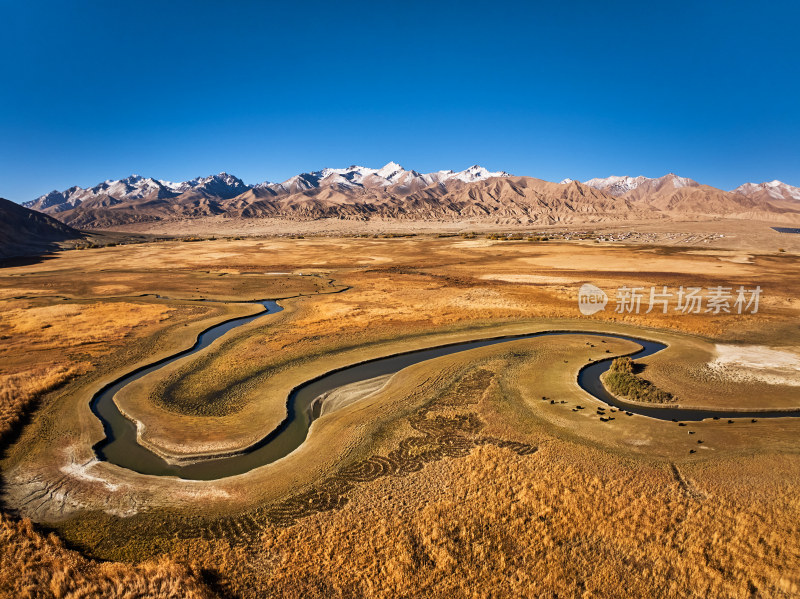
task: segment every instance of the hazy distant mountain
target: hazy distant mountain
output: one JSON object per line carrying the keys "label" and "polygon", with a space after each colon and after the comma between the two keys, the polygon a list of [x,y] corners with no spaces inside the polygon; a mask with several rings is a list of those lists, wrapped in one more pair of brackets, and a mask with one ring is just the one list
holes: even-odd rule
{"label": "hazy distant mountain", "polygon": [[[586,185],[613,195],[639,204],[643,203],[649,206],[651,210],[674,217],[727,217],[782,221],[787,218],[783,210],[741,195],[729,193],[684,177],[671,173],[658,178],[619,176],[591,179],[585,182]],[[791,220],[797,216],[790,212],[787,217]]]}
{"label": "hazy distant mountain", "polygon": [[81,237],[81,233],[50,216],[26,208],[8,200],[0,198],[0,258],[4,258],[44,252],[58,248],[58,242]]}
{"label": "hazy distant mountain", "polygon": [[792,186],[777,180],[758,184],[750,183],[746,183],[734,189],[732,193],[737,193],[752,198],[765,201],[783,200],[792,201],[800,201],[800,188]]}
{"label": "hazy distant mountain", "polygon": [[679,189],[685,187],[695,187],[701,184],[689,179],[671,173],[659,178],[649,178],[642,176],[635,177],[625,176],[612,176],[605,178],[595,178],[583,182],[587,185],[615,196],[630,196],[630,191],[639,190],[638,196],[640,197],[649,193],[660,191],[665,188],[672,189]]}
{"label": "hazy distant mountain", "polygon": [[[78,228],[113,228],[120,225],[210,217],[238,218],[345,219],[464,220],[516,224],[586,223],[638,219],[689,218],[751,218],[779,222],[800,221],[800,204],[779,205],[777,198],[767,202],[753,194],[726,192],[671,173],[660,178],[618,176],[591,179],[583,183],[568,179],[556,184],[529,177],[515,177],[503,171],[492,172],[476,165],[459,172],[446,170],[423,174],[391,162],[378,169],[359,166],[302,173],[280,183],[266,182],[251,186],[226,173],[175,183],[133,176],[117,181],[106,181],[88,190],[75,187],[63,192],[52,192],[27,204]],[[771,185],[764,193],[789,193],[779,186]]]}

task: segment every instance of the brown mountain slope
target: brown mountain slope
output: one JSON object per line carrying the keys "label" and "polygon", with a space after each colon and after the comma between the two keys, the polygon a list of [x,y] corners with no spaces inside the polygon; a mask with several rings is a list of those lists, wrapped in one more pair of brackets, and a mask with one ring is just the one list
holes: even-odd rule
{"label": "brown mountain slope", "polygon": [[456,182],[446,186],[437,184],[409,193],[399,193],[396,188],[355,190],[332,186],[276,197],[249,192],[226,204],[226,216],[248,218],[283,217],[306,218],[385,218],[409,220],[453,220],[465,218],[520,223],[590,222],[608,219],[627,219],[633,214],[639,217],[646,216],[647,208],[638,210],[626,200],[612,197],[576,182],[569,185],[562,185],[525,177],[506,177],[471,183]]}
{"label": "brown mountain slope", "polygon": [[28,209],[8,200],[0,198],[0,258],[4,258],[43,253],[58,248],[58,242],[83,237],[80,232],[45,214]]}
{"label": "brown mountain slope", "polygon": [[86,201],[71,209],[56,213],[58,219],[72,226],[101,229],[127,224],[202,217],[219,215],[225,212],[220,206],[220,199],[201,191],[191,190],[171,198],[161,198],[154,194],[141,199],[131,200],[122,200],[101,196]]}
{"label": "brown mountain slope", "polygon": [[616,198],[577,182],[563,185],[526,177],[505,177],[470,183],[455,181],[415,190],[402,185],[385,188],[350,188],[335,184],[296,193],[276,193],[273,189],[254,188],[227,201],[191,191],[170,199],[146,198],[114,203],[99,199],[83,203],[72,209],[58,213],[58,217],[67,223],[89,228],[111,228],[116,225],[221,215],[230,218],[273,218],[308,219],[331,218],[364,220],[372,218],[414,220],[456,220],[468,218],[489,222],[540,224],[625,220],[633,218],[657,218],[647,206],[637,207],[625,199]]}

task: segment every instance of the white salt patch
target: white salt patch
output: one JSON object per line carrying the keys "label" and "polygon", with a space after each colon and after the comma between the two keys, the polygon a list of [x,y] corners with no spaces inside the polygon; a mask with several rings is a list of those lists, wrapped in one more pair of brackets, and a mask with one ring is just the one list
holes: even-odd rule
{"label": "white salt patch", "polygon": [[795,351],[778,350],[763,346],[746,346],[724,345],[719,344],[715,346],[716,356],[708,365],[711,370],[730,380],[741,382],[762,382],[774,385],[800,386],[800,355]]}

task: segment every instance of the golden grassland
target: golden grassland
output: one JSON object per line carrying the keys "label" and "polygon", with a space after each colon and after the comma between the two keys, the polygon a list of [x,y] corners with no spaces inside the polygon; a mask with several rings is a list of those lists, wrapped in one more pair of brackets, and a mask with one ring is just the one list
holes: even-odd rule
{"label": "golden grassland", "polygon": [[[178,309],[162,305],[151,305],[128,302],[98,303],[69,303],[62,301],[58,304],[41,305],[35,300],[13,300],[5,302],[0,325],[0,336],[3,342],[0,346],[0,420],[0,436],[8,433],[30,403],[78,376],[93,370],[92,360],[120,346],[134,336],[151,334]],[[191,318],[203,313],[202,309],[185,307],[183,318]]]}
{"label": "golden grassland", "polygon": [[797,497],[785,496],[777,502],[756,506],[726,495],[700,496],[676,483],[665,470],[603,460],[602,469],[590,467],[596,455],[554,442],[528,458],[492,446],[480,447],[464,459],[447,459],[405,479],[374,482],[340,511],[315,515],[290,528],[268,527],[260,541],[240,564],[260,564],[254,572],[240,566],[246,577],[237,590],[247,597],[273,589],[275,596],[404,596],[429,597],[474,596],[590,596],[594,597],[695,596],[713,597],[790,596],[797,594]]}
{"label": "golden grassland", "polygon": [[[282,418],[287,387],[332,367],[438,342],[560,326],[632,333],[668,341],[671,351],[647,358],[644,376],[688,404],[747,408],[753,403],[752,386],[725,382],[725,397],[717,397],[696,365],[718,341],[794,349],[798,310],[795,256],[734,250],[684,251],[677,248],[601,246],[585,243],[536,244],[459,238],[367,239],[310,238],[161,243],[64,253],[49,261],[0,271],[2,362],[3,482],[6,508],[44,520],[85,557],[9,513],[3,514],[0,593],[63,596],[283,596],[660,596],[681,597],[798,596],[800,566],[798,425],[794,422],[698,423],[687,427],[620,415],[605,423],[575,381],[577,369],[589,360],[631,352],[629,343],[609,338],[604,346],[583,336],[506,344],[413,366],[373,394],[317,420],[306,443],[290,457],[240,477],[201,484],[141,477],[104,463],[91,465],[91,444],[103,434],[87,407],[92,390],[132,367],[187,346],[198,332],[216,321],[257,311],[251,304],[190,303],[191,299],[247,300],[284,297],[285,312],[258,319],[219,341],[215,348],[153,375],[124,400],[166,444],[171,434],[190,445],[200,438],[246,440]],[[610,290],[622,285],[755,285],[765,288],[760,315],[622,315],[609,312],[577,320],[576,289],[586,281]],[[33,480],[50,481],[34,507],[23,488]],[[792,407],[793,390],[773,385],[775,406]]]}
{"label": "golden grassland", "polygon": [[18,520],[0,512],[0,596],[20,598],[49,597],[66,598],[113,597],[130,599],[141,597],[185,598],[200,599],[214,596],[193,572],[167,558],[145,562],[135,565],[103,562],[87,559],[77,552],[66,548],[55,534],[44,535],[37,531],[28,519]]}

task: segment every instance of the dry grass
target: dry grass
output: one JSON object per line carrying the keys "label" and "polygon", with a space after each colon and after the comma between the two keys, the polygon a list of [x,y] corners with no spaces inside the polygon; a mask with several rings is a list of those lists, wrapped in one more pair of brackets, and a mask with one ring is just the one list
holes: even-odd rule
{"label": "dry grass", "polygon": [[54,534],[45,535],[36,531],[28,519],[16,520],[0,512],[0,596],[19,599],[48,597],[70,599],[101,597],[130,599],[146,597],[184,599],[201,599],[214,596],[199,580],[196,574],[168,559],[162,559],[134,565],[98,562],[84,558],[77,552],[67,549]]}
{"label": "dry grass", "polygon": [[162,305],[121,302],[99,303],[61,303],[43,306],[17,301],[0,306],[0,335],[3,341],[0,351],[0,444],[27,411],[43,395],[60,387],[71,380],[94,369],[92,357],[108,352],[112,348],[168,319],[177,309]]}
{"label": "dry grass", "polygon": [[98,344],[104,344],[100,351],[107,351],[108,343],[119,344],[133,334],[136,328],[142,328],[166,320],[175,309],[164,305],[123,302],[82,304],[63,303],[44,306],[28,306],[20,308],[11,308],[3,311],[3,325],[0,330],[6,337],[4,350],[8,352],[24,350],[29,351],[56,346],[73,350],[77,348],[90,350]]}
{"label": "dry grass", "polygon": [[41,366],[26,371],[10,374],[0,374],[0,446],[5,437],[10,433],[36,400],[44,394],[57,388],[88,369],[89,363],[80,363],[72,365]]}
{"label": "dry grass", "polygon": [[800,500],[790,492],[753,505],[730,495],[700,496],[686,489],[666,471],[601,458],[600,468],[583,462],[590,454],[556,443],[533,456],[518,456],[509,451],[489,446],[478,447],[468,457],[429,464],[424,470],[401,479],[387,478],[370,484],[341,510],[314,515],[289,528],[267,528],[260,543],[246,551],[217,546],[200,560],[204,566],[221,572],[236,597],[470,597],[476,596],[601,597],[794,597],[800,589]]}
{"label": "dry grass", "polygon": [[542,233],[557,235],[562,232],[591,231],[598,235],[635,233],[628,242],[633,244],[654,243],[683,247],[714,248],[734,248],[773,252],[785,247],[789,251],[800,252],[800,240],[797,235],[777,233],[765,222],[743,220],[674,222],[671,218],[659,221],[607,223],[588,223],[582,226],[558,224],[554,225],[492,224],[467,219],[450,222],[433,221],[373,220],[366,221],[341,219],[292,220],[278,219],[235,219],[218,216],[185,220],[177,222],[138,223],[116,227],[118,231],[187,235],[268,235],[332,235],[346,237],[371,237],[388,232],[438,235],[443,238],[461,236],[468,238],[482,237],[489,232],[526,235]]}

